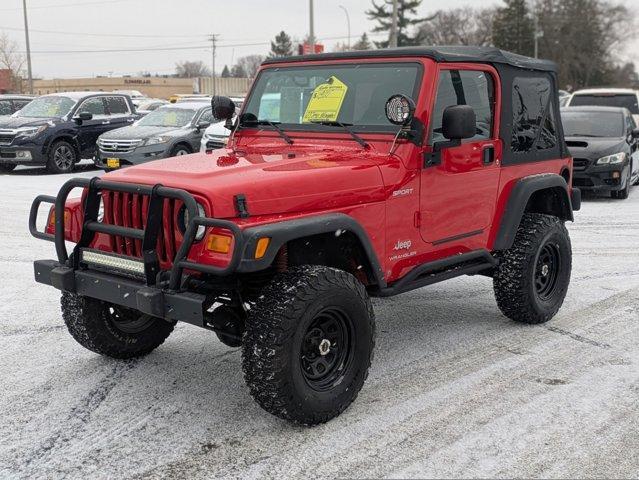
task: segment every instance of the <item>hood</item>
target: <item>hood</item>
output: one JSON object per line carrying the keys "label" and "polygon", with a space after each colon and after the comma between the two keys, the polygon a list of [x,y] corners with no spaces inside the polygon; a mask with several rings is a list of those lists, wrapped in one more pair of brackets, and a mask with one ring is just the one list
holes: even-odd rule
{"label": "hood", "polygon": [[185,134],[188,130],[182,128],[168,127],[144,126],[132,125],[109,131],[101,135],[102,139],[116,140],[117,139],[144,139],[160,135],[181,136]]}
{"label": "hood", "polygon": [[0,118],[0,129],[13,129],[28,126],[38,126],[51,123],[52,122],[61,120],[58,118],[53,117],[49,118],[20,117],[4,116]]}
{"label": "hood", "polygon": [[234,196],[240,194],[245,195],[251,216],[300,213],[346,207],[384,200],[384,188],[379,165],[388,160],[388,155],[374,152],[343,148],[319,151],[315,149],[292,148],[273,150],[266,149],[238,152],[227,149],[214,150],[211,154],[199,153],[150,162],[106,174],[105,179],[151,185],[161,183],[166,186],[184,189],[194,194],[198,194],[212,202],[213,213],[216,218],[231,218],[236,216]]}
{"label": "hood", "polygon": [[566,142],[573,157],[595,157],[599,158],[608,155],[624,151],[627,146],[626,139],[615,137],[610,138],[606,137],[566,137]]}

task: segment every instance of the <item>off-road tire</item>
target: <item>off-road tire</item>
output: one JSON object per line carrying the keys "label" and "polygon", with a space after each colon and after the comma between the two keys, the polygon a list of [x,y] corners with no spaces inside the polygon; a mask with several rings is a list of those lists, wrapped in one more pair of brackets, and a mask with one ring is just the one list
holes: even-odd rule
{"label": "off-road tire", "polygon": [[[78,152],[72,144],[63,140],[59,140],[50,147],[46,167],[49,172],[57,174],[72,172],[79,159]],[[57,160],[57,155],[61,155],[69,159],[69,162],[64,164]]]}
{"label": "off-road tire", "polygon": [[0,163],[0,173],[7,173],[11,172],[15,169],[17,165],[14,164]]}
{"label": "off-road tire", "polygon": [[146,316],[145,320],[138,324],[139,328],[124,328],[124,323],[118,324],[118,310],[121,317],[128,316],[141,318],[142,314],[133,310],[115,306],[106,302],[63,291],[61,305],[64,322],[73,338],[84,347],[98,354],[118,359],[128,359],[146,355],[163,343],[173,330],[176,323],[157,318]]}
{"label": "off-road tire", "polygon": [[[320,266],[302,266],[276,276],[264,289],[260,298],[250,311],[243,340],[242,363],[245,380],[254,399],[266,411],[281,418],[305,425],[317,425],[336,417],[354,401],[367,378],[375,344],[375,326],[373,309],[365,288],[354,276],[341,270]],[[347,340],[334,342],[324,358],[330,368],[316,368],[326,372],[326,384],[322,387],[319,380],[309,378],[309,362],[322,358],[307,349],[315,350],[312,341],[315,332],[314,325],[323,325],[334,312],[346,315],[344,323],[349,323]],[[339,343],[350,346],[343,350],[349,352],[345,360],[339,361],[342,350],[335,346]],[[342,338],[329,330],[325,337]]]}
{"label": "off-road tire", "polygon": [[[572,263],[572,254],[570,238],[563,221],[555,216],[540,214],[525,214],[522,219],[511,248],[496,255],[499,261],[493,277],[493,284],[497,303],[503,314],[514,321],[532,324],[544,323],[551,319],[557,312],[563,303],[569,286]],[[542,283],[553,279],[544,278],[543,271],[550,275],[555,274],[554,283],[547,283],[548,290],[541,288]],[[556,261],[543,262],[543,260],[556,255]],[[546,269],[543,266],[555,265]]]}

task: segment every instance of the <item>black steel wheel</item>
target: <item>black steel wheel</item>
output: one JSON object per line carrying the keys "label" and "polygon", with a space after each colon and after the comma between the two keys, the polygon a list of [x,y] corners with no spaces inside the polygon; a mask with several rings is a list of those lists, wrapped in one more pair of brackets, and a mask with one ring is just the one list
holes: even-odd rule
{"label": "black steel wheel", "polygon": [[511,249],[496,253],[499,263],[495,270],[493,282],[497,303],[500,309],[506,316],[515,321],[534,324],[548,321],[555,315],[563,303],[570,281],[572,262],[572,253],[569,235],[562,220],[553,216],[541,214],[524,214]]}
{"label": "black steel wheel", "polygon": [[245,379],[251,393],[259,405],[268,412],[285,419],[307,425],[314,425],[328,421],[343,412],[358,395],[368,374],[373,352],[375,328],[372,307],[364,286],[351,274],[337,269],[320,266],[302,266],[278,275],[266,286],[249,314],[242,345],[242,360]]}
{"label": "black steel wheel", "polygon": [[68,142],[64,141],[58,141],[52,145],[49,151],[47,166],[47,170],[53,173],[68,173],[72,171],[78,160],[78,154],[74,146]]}

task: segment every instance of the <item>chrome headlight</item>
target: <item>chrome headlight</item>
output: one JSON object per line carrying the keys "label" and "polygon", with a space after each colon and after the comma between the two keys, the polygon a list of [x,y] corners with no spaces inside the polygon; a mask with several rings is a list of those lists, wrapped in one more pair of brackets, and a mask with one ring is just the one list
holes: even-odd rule
{"label": "chrome headlight", "polygon": [[596,165],[607,165],[620,164],[624,162],[627,158],[627,154],[624,152],[606,156],[601,158],[597,160]]}
{"label": "chrome headlight", "polygon": [[170,141],[170,137],[166,136],[159,136],[155,137],[152,137],[148,139],[145,143],[145,145],[149,146],[150,145],[162,144],[166,143]]}
{"label": "chrome headlight", "polygon": [[44,131],[48,128],[47,124],[36,127],[23,127],[17,129],[17,136],[24,137],[34,137],[38,135]]}
{"label": "chrome headlight", "polygon": [[[183,205],[179,212],[178,217],[178,225],[182,233],[185,234],[190,221],[189,212],[185,205]],[[202,226],[199,226],[196,233],[195,238],[196,241],[200,241],[204,238],[206,227]],[[201,204],[197,203],[198,216],[202,217],[206,217],[205,209]]]}

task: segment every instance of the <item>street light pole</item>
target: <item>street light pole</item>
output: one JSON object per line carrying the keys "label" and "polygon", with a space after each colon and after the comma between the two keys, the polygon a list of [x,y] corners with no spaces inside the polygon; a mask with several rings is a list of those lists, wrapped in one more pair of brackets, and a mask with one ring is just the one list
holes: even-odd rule
{"label": "street light pole", "polygon": [[214,95],[216,95],[216,84],[215,71],[216,49],[216,39],[217,35],[213,34],[211,36],[212,56],[211,79],[212,86],[211,87],[213,96]]}
{"label": "street light pole", "polygon": [[315,44],[314,21],[314,0],[309,0],[309,19],[310,23],[309,28],[309,41],[310,53],[313,54],[315,53]]}
{"label": "street light pole", "polygon": [[27,11],[26,0],[23,0],[23,8],[25,31],[26,46],[27,58],[28,76],[29,86],[29,93],[33,95],[33,86],[32,67],[31,58],[30,45],[28,25]]}
{"label": "street light pole", "polygon": [[392,20],[391,27],[389,45],[390,48],[396,48],[398,45],[398,0],[393,0]]}
{"label": "street light pole", "polygon": [[348,11],[343,5],[339,5],[339,8],[343,10],[346,16],[347,23],[348,37],[348,41],[347,46],[348,50],[350,50],[351,44],[351,30],[350,19]]}

